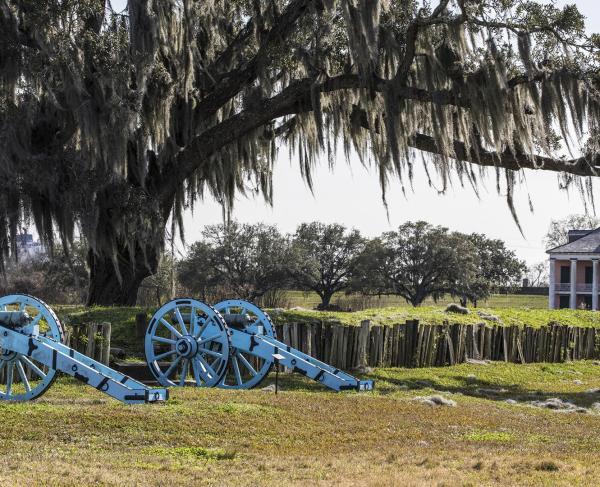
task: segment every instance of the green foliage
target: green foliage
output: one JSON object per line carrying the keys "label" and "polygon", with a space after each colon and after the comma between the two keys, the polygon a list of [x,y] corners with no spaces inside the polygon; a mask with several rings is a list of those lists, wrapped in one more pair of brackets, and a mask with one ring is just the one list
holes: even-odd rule
{"label": "green foliage", "polygon": [[[89,302],[134,302],[140,281],[157,270],[164,245],[165,223],[172,217],[181,225],[182,211],[209,192],[229,210],[238,194],[261,193],[272,202],[272,177],[277,148],[286,142],[309,185],[313,166],[324,155],[332,162],[340,149],[349,157],[354,149],[363,161],[372,160],[379,174],[383,193],[393,177],[408,185],[414,173],[413,149],[433,155],[424,161],[430,180],[444,192],[455,180],[475,188],[486,173],[472,170],[471,164],[493,166],[499,192],[503,192],[516,219],[513,197],[521,167],[562,172],[561,187],[575,186],[590,201],[598,148],[594,140],[600,118],[597,38],[585,35],[583,19],[577,8],[523,0],[452,0],[448,2],[329,0],[317,3],[301,0],[128,3],[126,12],[117,13],[100,1],[5,1],[0,14],[0,175],[5,189],[0,196],[0,251],[7,256],[20,224],[33,221],[45,242],[52,246],[56,228],[62,242],[71,243],[78,227],[92,249]],[[572,162],[560,158],[564,147],[576,155]]]}
{"label": "green foliage", "polygon": [[306,310],[286,310],[271,317],[277,322],[335,322],[355,326],[359,325],[362,320],[369,320],[375,325],[386,325],[390,326],[397,323],[404,323],[408,320],[417,320],[423,324],[434,325],[440,325],[445,323],[474,324],[485,323],[503,326],[526,326],[539,327],[554,323],[571,326],[582,327],[600,327],[600,314],[583,310],[577,310],[563,309],[559,310],[516,308],[494,308],[488,307],[478,308],[479,312],[498,317],[498,322],[488,322],[477,313],[473,312],[465,315],[445,312],[445,306],[403,306],[399,307],[376,308],[353,312],[341,312]]}
{"label": "green foliage", "polygon": [[508,432],[496,431],[476,430],[464,435],[465,439],[473,441],[482,442],[506,442],[515,441],[516,439],[514,434]]}
{"label": "green foliage", "polygon": [[207,302],[212,301],[216,302],[218,294],[218,288],[222,283],[221,276],[215,266],[215,250],[208,242],[202,241],[197,241],[191,245],[185,258],[177,262],[177,272],[178,280],[185,289],[189,291],[189,294]]}
{"label": "green foliage", "polygon": [[331,299],[334,293],[348,289],[356,258],[364,246],[364,240],[357,230],[348,230],[342,225],[313,222],[300,225],[292,237],[290,257],[288,261],[288,269],[292,278],[292,282],[298,290],[312,290],[320,296],[321,300],[320,308],[327,309],[330,305]]}
{"label": "green foliage", "polygon": [[187,258],[179,262],[178,267],[180,279],[192,292],[199,291],[201,295],[215,297],[220,296],[234,297],[253,301],[258,300],[270,291],[281,289],[287,282],[288,277],[285,268],[287,257],[287,241],[279,232],[276,227],[263,224],[243,224],[233,221],[226,224],[207,226],[202,233],[204,240],[193,245]]}
{"label": "green foliage", "polygon": [[517,259],[514,252],[507,249],[501,240],[490,239],[480,234],[465,235],[457,232],[450,232],[445,228],[432,226],[424,222],[407,223],[399,227],[398,232],[387,232],[380,238],[370,241],[358,259],[353,278],[353,290],[368,294],[395,294],[403,297],[414,306],[418,306],[430,297],[437,301],[447,294],[459,297],[465,307],[468,299],[474,303],[488,297],[501,286],[508,287],[516,284],[526,270],[525,263]]}
{"label": "green foliage", "polygon": [[460,252],[474,251],[475,255],[476,269],[471,275],[466,274],[464,279],[459,279],[458,285],[450,293],[461,297],[465,306],[467,299],[476,305],[478,301],[488,298],[492,293],[502,287],[509,288],[517,285],[527,269],[525,262],[517,258],[514,251],[507,249],[503,241],[496,239],[490,239],[481,234],[471,234],[464,237],[471,245],[461,246]]}
{"label": "green foliage", "polygon": [[425,222],[421,221],[416,223],[409,222],[399,227],[398,232],[388,232],[368,243],[364,251],[357,261],[354,282],[354,289],[365,293],[378,294],[396,294],[401,296],[414,306],[419,306],[429,295],[435,300],[473,280],[477,272],[477,261],[473,245],[457,233],[450,233],[446,228],[432,226]]}
{"label": "green foliage", "polygon": [[[76,307],[68,306],[56,306],[56,310],[60,320],[65,325],[110,322],[112,326],[111,329],[111,346],[121,348],[125,350],[127,354],[140,356],[143,352],[143,340],[136,337],[136,314],[146,310],[136,307],[102,307],[98,306],[85,308],[80,306]],[[152,313],[157,309],[151,308]]]}

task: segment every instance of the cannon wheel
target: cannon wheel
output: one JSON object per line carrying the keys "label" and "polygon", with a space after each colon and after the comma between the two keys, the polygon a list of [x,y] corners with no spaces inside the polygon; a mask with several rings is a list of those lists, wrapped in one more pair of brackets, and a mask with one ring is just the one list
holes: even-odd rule
{"label": "cannon wheel", "polygon": [[[257,357],[246,351],[231,347],[229,362],[225,374],[217,387],[231,389],[250,389],[260,384],[268,374],[274,362]],[[276,331],[267,313],[252,303],[240,300],[227,300],[216,304],[215,308],[223,315],[247,315],[250,322],[242,327],[243,331],[254,334],[260,334],[276,338]]]}
{"label": "cannon wheel", "polygon": [[[51,386],[56,377],[57,371],[46,367],[31,357],[7,350],[0,349],[0,400],[9,401],[26,401],[38,398]],[[62,343],[64,339],[64,333],[62,325],[56,315],[49,306],[42,301],[29,295],[10,295],[0,298],[0,311],[26,311],[33,320],[33,323],[39,326],[40,334]]]}
{"label": "cannon wheel", "polygon": [[219,312],[209,305],[191,298],[181,298],[168,302],[157,311],[150,321],[145,337],[145,351],[147,363],[158,382],[165,387],[192,385],[212,388],[220,382],[226,370],[229,356],[229,339],[227,326]]}

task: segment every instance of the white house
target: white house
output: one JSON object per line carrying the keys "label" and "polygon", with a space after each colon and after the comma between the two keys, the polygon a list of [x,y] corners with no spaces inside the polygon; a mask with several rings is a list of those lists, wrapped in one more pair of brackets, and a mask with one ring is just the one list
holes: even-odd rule
{"label": "white house", "polygon": [[564,308],[598,310],[599,306],[598,296],[599,292],[600,228],[593,230],[569,230],[567,243],[547,251],[550,260],[549,275],[549,309]]}

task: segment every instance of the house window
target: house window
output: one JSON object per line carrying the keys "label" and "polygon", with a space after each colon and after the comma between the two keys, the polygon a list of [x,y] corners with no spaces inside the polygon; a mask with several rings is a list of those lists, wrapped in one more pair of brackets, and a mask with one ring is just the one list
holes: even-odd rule
{"label": "house window", "polygon": [[562,265],[560,269],[560,283],[561,283],[565,284],[570,283],[570,266],[566,266]]}
{"label": "house window", "polygon": [[592,266],[586,266],[585,269],[585,283],[588,284],[592,284],[593,282],[593,270]]}
{"label": "house window", "polygon": [[570,307],[570,297],[567,295],[561,295],[559,299],[559,308],[561,309],[565,309]]}
{"label": "house window", "polygon": [[592,296],[588,295],[584,295],[586,296],[583,296],[583,300],[585,307],[586,310],[591,310],[592,308]]}

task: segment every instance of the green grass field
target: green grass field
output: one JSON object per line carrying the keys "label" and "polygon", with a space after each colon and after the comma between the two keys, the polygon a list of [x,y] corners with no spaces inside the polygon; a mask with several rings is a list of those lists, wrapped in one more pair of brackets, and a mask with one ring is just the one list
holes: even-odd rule
{"label": "green grass field", "polygon": [[[541,295],[494,294],[489,299],[479,302],[480,306],[494,308],[507,308],[526,307],[532,309],[546,309],[548,306],[548,297]],[[363,298],[348,296],[343,295],[335,295],[332,301],[333,304],[338,304],[344,307],[352,306],[356,300],[363,304],[367,304],[369,308],[396,307],[403,307],[408,305],[405,299],[398,296],[387,296]],[[284,299],[286,307],[301,307],[311,309],[315,308],[320,302],[319,296],[314,292],[292,291],[287,291]],[[455,301],[449,296],[440,300],[436,303],[431,299],[427,299],[424,304],[426,306],[432,306],[436,305],[443,306]]]}
{"label": "green grass field", "polygon": [[470,309],[470,313],[466,315],[445,312],[445,306],[423,306],[416,308],[404,306],[402,307],[377,308],[354,312],[324,312],[300,309],[271,313],[276,321],[287,322],[334,321],[350,325],[358,325],[363,320],[369,319],[373,324],[382,325],[390,325],[416,319],[425,324],[441,324],[445,322],[465,324],[492,323],[482,318],[477,312],[494,315],[500,320],[498,324],[509,326],[511,325],[540,327],[554,322],[566,325],[588,327],[586,326],[600,327],[600,313],[581,310],[571,310],[567,309],[557,310],[517,308],[484,308]]}
{"label": "green grass field", "polygon": [[[587,362],[564,364],[514,365],[510,364],[466,365],[434,369],[377,369],[369,376],[377,380],[375,393],[333,393],[295,376],[283,378],[282,392],[181,389],[172,389],[172,399],[165,405],[124,406],[92,388],[61,378],[45,396],[35,402],[18,404],[0,403],[2,469],[0,467],[0,485],[437,485],[597,485],[600,469],[597,459],[600,451],[600,414],[567,413],[531,407],[528,401],[556,396],[587,408],[600,398],[600,394],[585,391],[600,387],[600,366]],[[432,406],[416,401],[415,397],[438,393],[457,402],[455,407]],[[517,399],[518,405],[507,404],[505,399]]]}

